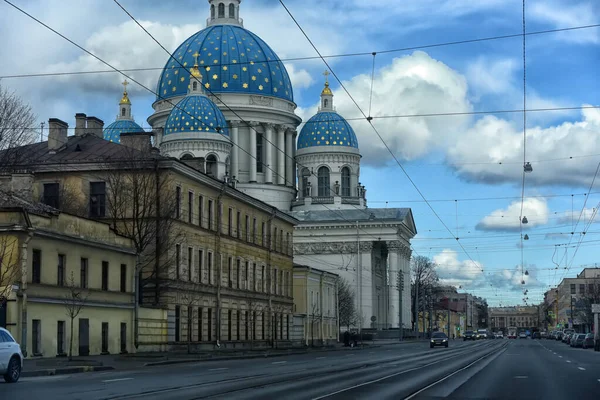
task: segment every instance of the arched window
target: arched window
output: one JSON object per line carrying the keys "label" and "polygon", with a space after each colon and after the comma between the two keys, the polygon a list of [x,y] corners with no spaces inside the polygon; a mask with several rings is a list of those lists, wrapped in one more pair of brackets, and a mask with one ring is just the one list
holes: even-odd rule
{"label": "arched window", "polygon": [[214,19],[215,17],[215,7],[214,5],[215,4],[211,5],[211,19]]}
{"label": "arched window", "polygon": [[225,16],[225,5],[223,3],[219,3],[218,8],[218,17],[220,18],[224,18]]}
{"label": "arched window", "polygon": [[326,196],[330,196],[330,172],[328,168],[323,166],[318,169],[318,197]]}
{"label": "arched window", "polygon": [[328,99],[324,99],[323,102],[323,108],[327,108],[328,106]]}
{"label": "arched window", "polygon": [[206,171],[207,175],[214,176],[216,176],[217,172],[217,161],[216,156],[211,154],[206,159]]}
{"label": "arched window", "polygon": [[192,154],[187,153],[185,154],[181,157],[181,160],[190,160],[194,158]]}
{"label": "arched window", "polygon": [[230,4],[229,7],[229,18],[235,18],[235,8],[234,4]]}
{"label": "arched window", "polygon": [[310,197],[310,194],[308,190],[309,176],[310,178],[310,172],[308,168],[304,168],[301,173],[302,189],[302,194],[304,198]]}
{"label": "arched window", "polygon": [[193,83],[193,90],[197,90],[197,83],[195,80]]}
{"label": "arched window", "polygon": [[123,107],[121,110],[121,116],[125,116],[126,114],[126,109]]}
{"label": "arched window", "polygon": [[350,169],[347,167],[343,167],[341,173],[341,186],[342,196],[347,197],[351,196],[350,195]]}

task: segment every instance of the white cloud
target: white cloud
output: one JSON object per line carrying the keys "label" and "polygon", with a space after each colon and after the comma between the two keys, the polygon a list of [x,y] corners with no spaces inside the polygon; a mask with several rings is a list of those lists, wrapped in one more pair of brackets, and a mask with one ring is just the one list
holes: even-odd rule
{"label": "white cloud", "polygon": [[[471,106],[467,99],[467,84],[464,77],[443,63],[432,58],[424,52],[416,51],[410,55],[394,59],[391,64],[384,67],[376,72],[373,88],[372,111],[373,117],[412,114],[454,112],[471,112]],[[454,133],[465,131],[470,117],[453,116],[448,118],[415,117],[409,118],[376,119],[373,123],[393,152],[402,159],[414,159],[427,153],[437,146],[444,146]],[[351,120],[363,117],[353,102],[341,88],[335,88],[334,93],[334,103],[339,113],[349,119],[357,135],[364,164],[382,164],[391,159],[382,143],[368,123],[364,120]],[[370,99],[371,79],[370,74],[360,74],[345,82],[344,85],[364,112],[368,113]],[[309,110],[316,110],[316,105]]]}
{"label": "white cloud", "polygon": [[[527,129],[527,159],[532,161],[534,172],[526,176],[527,184],[540,185],[561,185],[589,187],[598,162],[597,158],[576,156],[596,154],[600,152],[600,109],[582,109],[582,120],[575,122],[564,122],[558,125],[544,128],[538,126]],[[507,182],[520,183],[523,169],[523,133],[510,122],[494,116],[486,116],[479,120],[462,134],[457,136],[455,143],[447,150],[447,161],[463,179],[493,184]]]}
{"label": "white cloud", "polygon": [[566,211],[557,219],[556,224],[570,224],[579,222],[578,226],[582,231],[584,226],[590,223],[592,217],[595,217],[596,211],[594,208],[586,208],[582,211],[581,209],[577,210],[572,210]]}
{"label": "white cloud", "polygon": [[519,65],[516,59],[507,58],[495,59],[485,56],[480,56],[467,67],[467,75],[469,87],[477,98],[489,94],[495,95],[504,94],[514,91],[515,84],[514,79],[515,72],[519,69]]}
{"label": "white cloud", "polygon": [[[600,13],[600,4],[595,0],[577,3],[572,0],[536,0],[527,8],[528,16],[535,21],[545,23],[559,29],[564,28],[597,24]],[[570,31],[556,34],[556,37],[563,41],[575,43],[591,43],[596,44],[600,43],[600,32],[596,29],[581,29],[583,30]]]}
{"label": "white cloud", "polygon": [[[507,208],[495,210],[485,217],[476,225],[476,229],[481,230],[510,231],[516,231],[520,229],[520,224],[519,219],[521,215],[521,201],[519,200],[511,203]],[[527,216],[528,223],[523,225],[524,229],[535,227],[548,223],[548,216],[549,210],[545,199],[535,198],[526,198],[523,203],[523,216]]]}
{"label": "white cloud", "polygon": [[305,88],[310,86],[314,81],[311,74],[307,70],[303,69],[299,69],[293,64],[289,63],[285,63],[285,66],[291,81],[294,90]]}
{"label": "white cloud", "polygon": [[458,254],[456,251],[449,249],[445,249],[441,252],[433,257],[433,261],[436,265],[436,270],[442,285],[461,286],[466,287],[472,285],[472,283],[480,279],[483,274],[483,268],[482,264],[476,261],[471,261],[470,259],[462,261],[458,259]]}

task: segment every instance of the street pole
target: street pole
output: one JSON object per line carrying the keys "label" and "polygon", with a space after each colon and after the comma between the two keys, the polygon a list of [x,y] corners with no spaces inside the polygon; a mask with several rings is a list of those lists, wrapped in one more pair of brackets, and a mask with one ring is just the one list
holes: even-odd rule
{"label": "street pole", "polygon": [[571,295],[570,310],[570,328],[573,329],[574,327],[573,309],[573,298]]}
{"label": "street pole", "polygon": [[448,329],[448,338],[450,338],[450,326],[451,324],[450,319],[451,315],[450,310],[450,298],[448,297]]}
{"label": "street pole", "polygon": [[420,336],[419,331],[419,284],[418,279],[415,279],[415,329],[416,337],[418,340]]}
{"label": "street pole", "polygon": [[399,341],[403,341],[403,324],[402,299],[404,283],[404,280],[403,271],[399,271],[400,276],[399,277],[399,283],[398,287],[399,295]]}

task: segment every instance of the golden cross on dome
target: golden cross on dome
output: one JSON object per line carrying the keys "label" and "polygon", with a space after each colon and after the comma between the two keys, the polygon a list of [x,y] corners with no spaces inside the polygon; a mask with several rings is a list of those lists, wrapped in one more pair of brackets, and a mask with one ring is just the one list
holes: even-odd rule
{"label": "golden cross on dome", "polygon": [[195,60],[195,65],[198,65],[198,58],[200,54],[197,52],[196,51],[193,55],[193,56]]}
{"label": "golden cross on dome", "polygon": [[326,79],[326,83],[328,83],[328,77],[330,74],[331,73],[327,70],[322,74],[324,75]]}
{"label": "golden cross on dome", "polygon": [[125,79],[122,83],[122,84],[124,87],[124,91],[126,94],[127,90],[126,88],[128,84],[129,86],[129,82]]}

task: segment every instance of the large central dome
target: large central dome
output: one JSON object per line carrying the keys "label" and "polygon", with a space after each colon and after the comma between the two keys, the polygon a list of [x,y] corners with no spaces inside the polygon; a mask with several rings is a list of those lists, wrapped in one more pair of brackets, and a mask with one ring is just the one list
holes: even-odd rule
{"label": "large central dome", "polygon": [[198,53],[198,63],[205,77],[204,82],[208,93],[232,93],[255,94],[275,97],[294,102],[291,82],[285,67],[273,50],[259,37],[242,27],[234,25],[212,25],[189,37],[173,54],[177,60],[170,59],[167,63],[158,82],[157,92],[160,96],[157,100],[185,95],[188,89],[189,79],[189,73],[183,69],[179,63],[189,69],[194,63],[194,54]]}

